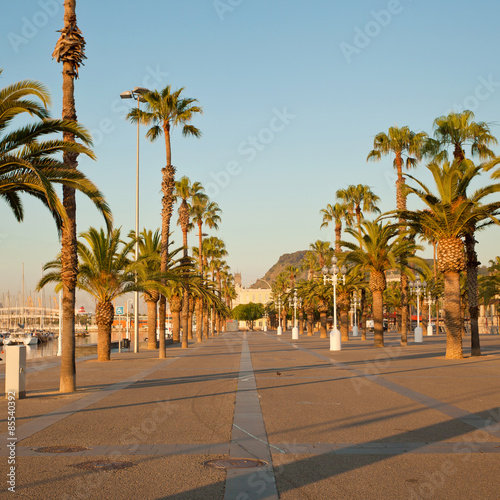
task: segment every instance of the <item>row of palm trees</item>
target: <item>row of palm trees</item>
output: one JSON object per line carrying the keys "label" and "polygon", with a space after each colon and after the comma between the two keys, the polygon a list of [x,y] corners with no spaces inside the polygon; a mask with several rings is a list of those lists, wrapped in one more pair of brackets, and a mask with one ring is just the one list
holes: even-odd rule
{"label": "row of palm trees", "polygon": [[[89,249],[105,240],[115,249],[116,255],[108,256],[108,262],[123,264],[129,273],[128,244],[121,242],[119,234],[112,227],[113,220],[110,209],[98,188],[78,170],[78,155],[83,154],[95,160],[90,134],[78,123],[74,93],[75,82],[85,59],[85,39],[77,25],[76,0],[64,0],[64,24],[52,56],[62,64],[63,95],[62,100],[62,120],[51,119],[49,115],[50,97],[46,88],[38,82],[30,81],[19,82],[0,91],[0,196],[7,201],[17,219],[23,220],[23,208],[19,193],[25,193],[40,199],[51,211],[61,235],[61,253],[57,260],[63,294],[62,348],[60,389],[63,393],[76,391],[75,336],[75,291],[77,286],[86,287],[79,277],[79,258],[90,255],[77,240],[75,189],[90,197],[105,219],[106,231],[92,228],[82,234],[83,241],[88,239]],[[159,302],[160,357],[165,357],[165,336],[166,294],[169,283],[176,281],[171,273],[173,264],[169,252],[172,214],[176,197],[180,199],[181,228],[186,236],[187,211],[184,188],[196,190],[196,186],[176,186],[176,168],[172,163],[171,132],[174,127],[181,127],[183,135],[201,137],[201,131],[190,123],[194,116],[203,112],[195,99],[183,97],[183,88],[175,90],[169,85],[162,90],[149,92],[142,96],[146,102],[145,110],[133,109],[128,116],[131,122],[139,122],[148,126],[147,136],[152,142],[163,136],[165,143],[166,163],[162,169],[162,201],[160,235],[160,283],[144,291],[149,303]],[[218,208],[201,195],[193,203],[193,220],[198,226],[200,235],[198,280],[203,281],[204,273],[201,262],[203,249],[201,241],[202,226],[215,227],[218,221]],[[188,296],[199,288],[192,273],[193,265],[188,256],[186,243],[182,258],[178,265],[178,273],[182,274],[182,290],[184,313],[189,312]],[[34,124],[12,131],[7,130],[14,118],[27,113],[38,120]],[[212,265],[220,287],[223,287],[225,269],[215,267],[216,258]],[[111,309],[108,305],[98,312],[100,317],[109,319]],[[54,184],[63,185],[62,201],[55,191]],[[63,133],[62,141],[47,136]],[[198,314],[202,316],[202,308],[207,306],[203,297]],[[106,295],[100,298],[107,304],[110,297]],[[122,290],[131,290],[129,282]],[[140,243],[145,246],[154,241]]]}
{"label": "row of palm trees", "polygon": [[[345,282],[338,283],[342,338],[347,341],[347,323],[343,322],[349,309],[347,292],[358,291],[361,299],[361,319],[363,331],[367,290],[371,293],[375,332],[375,346],[383,346],[383,293],[386,288],[385,273],[393,268],[400,273],[399,299],[401,345],[407,345],[408,318],[408,281],[420,275],[431,283],[436,298],[442,280],[445,329],[447,333],[446,358],[459,358],[463,357],[462,344],[463,320],[460,278],[462,271],[466,274],[468,310],[471,322],[471,355],[480,355],[478,320],[479,307],[477,269],[479,265],[475,248],[475,232],[491,224],[498,224],[500,202],[486,202],[486,198],[500,190],[500,184],[491,181],[473,192],[471,186],[498,164],[498,159],[490,148],[498,143],[485,122],[474,122],[474,115],[470,110],[459,113],[450,113],[435,120],[433,138],[422,132],[416,133],[405,127],[391,127],[388,131],[377,134],[367,160],[380,160],[382,156],[392,155],[397,173],[396,184],[396,210],[379,216],[373,222],[365,218],[367,214],[381,214],[378,206],[379,198],[370,187],[360,184],[337,190],[335,203],[327,205],[320,213],[323,217],[321,228],[334,223],[335,250],[330,249],[327,242],[318,241],[312,245],[302,264],[308,271],[308,280],[295,286],[302,299],[303,308],[312,313],[315,307],[321,317],[321,335],[326,336],[326,311],[331,307],[328,297],[332,292],[322,282],[320,268],[330,265],[333,254],[339,258],[339,263],[348,266]],[[413,176],[403,173],[403,169],[414,168],[421,160],[428,160],[427,167],[435,184],[435,188],[430,188]],[[414,255],[423,248],[416,243],[417,238],[434,246],[436,264],[433,273],[423,259]],[[274,284],[275,297],[284,296],[294,285],[284,272]],[[407,195],[416,195],[424,208],[417,210],[407,210]],[[343,224],[347,225],[344,231],[352,240],[342,240]],[[492,173],[492,180],[500,177],[499,171]],[[473,161],[474,156],[483,162],[476,165]],[[407,185],[406,179],[412,180],[413,185]],[[367,277],[359,282],[358,276]],[[470,147],[470,159],[466,154]]]}

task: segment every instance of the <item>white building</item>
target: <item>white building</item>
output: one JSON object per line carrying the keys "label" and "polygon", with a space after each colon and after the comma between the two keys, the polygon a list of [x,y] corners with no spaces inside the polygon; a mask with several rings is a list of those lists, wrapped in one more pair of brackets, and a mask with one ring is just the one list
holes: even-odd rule
{"label": "white building", "polygon": [[[233,308],[241,304],[258,303],[265,305],[272,300],[272,291],[270,287],[266,288],[244,288],[241,284],[241,273],[235,273],[234,277],[235,281],[235,288],[237,295],[236,299],[233,300]],[[254,328],[257,329],[262,330],[264,326],[264,319],[263,318],[254,322]],[[246,329],[246,321],[239,321],[239,329]]]}

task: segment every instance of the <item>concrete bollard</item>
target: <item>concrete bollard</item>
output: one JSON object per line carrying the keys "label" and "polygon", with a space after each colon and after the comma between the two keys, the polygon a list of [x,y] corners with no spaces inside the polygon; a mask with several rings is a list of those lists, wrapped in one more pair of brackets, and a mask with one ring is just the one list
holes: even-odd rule
{"label": "concrete bollard", "polygon": [[298,327],[293,327],[292,330],[292,339],[294,340],[298,340],[299,338],[299,336]]}
{"label": "concrete bollard", "polygon": [[357,326],[353,326],[352,334],[355,338],[356,337],[359,335],[358,327]]}
{"label": "concrete bollard", "polygon": [[5,390],[6,398],[10,394],[14,393],[16,399],[21,399],[26,397],[26,347],[23,345],[16,345],[12,346],[5,346],[6,360]]}
{"label": "concrete bollard", "polygon": [[339,330],[337,329],[332,329],[330,333],[330,350],[333,351],[340,351],[341,349],[341,334]]}
{"label": "concrete bollard", "polygon": [[277,334],[278,336],[282,335],[282,328],[280,325],[277,329]]}
{"label": "concrete bollard", "polygon": [[416,327],[414,331],[414,339],[415,343],[422,343],[423,341],[423,331],[422,327]]}

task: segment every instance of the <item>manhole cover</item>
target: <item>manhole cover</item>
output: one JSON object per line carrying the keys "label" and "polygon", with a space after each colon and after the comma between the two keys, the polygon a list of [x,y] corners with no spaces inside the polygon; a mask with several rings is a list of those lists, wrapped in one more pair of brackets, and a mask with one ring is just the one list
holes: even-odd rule
{"label": "manhole cover", "polygon": [[268,464],[264,461],[256,459],[216,459],[205,462],[207,466],[221,469],[244,468],[260,467]]}
{"label": "manhole cover", "polygon": [[51,446],[49,447],[41,447],[34,449],[36,452],[45,453],[71,453],[83,451],[87,450],[89,449],[85,447],[75,446]]}
{"label": "manhole cover", "polygon": [[89,470],[111,471],[118,470],[128,468],[134,465],[132,462],[103,460],[98,461],[89,461],[78,464],[73,465],[73,467]]}

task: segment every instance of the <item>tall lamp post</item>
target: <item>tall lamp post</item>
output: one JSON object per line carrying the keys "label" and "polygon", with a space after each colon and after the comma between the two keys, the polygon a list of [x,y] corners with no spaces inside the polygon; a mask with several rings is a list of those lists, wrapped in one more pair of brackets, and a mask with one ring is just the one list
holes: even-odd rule
{"label": "tall lamp post", "polygon": [[279,325],[277,331],[277,335],[282,335],[281,318],[281,305],[282,305],[281,301],[281,297],[278,297],[278,302],[277,300],[279,313],[278,312]]}
{"label": "tall lamp post", "polygon": [[[334,322],[332,331],[330,333],[330,350],[337,351],[341,350],[341,334],[337,327],[337,317],[336,294],[336,288],[339,271],[337,264],[337,259],[334,255],[332,259],[332,266],[329,270],[326,266],[322,268],[323,279],[324,283],[331,282],[333,286],[333,316]],[[342,266],[340,270],[344,285],[345,283],[345,275],[347,271],[346,267]]]}
{"label": "tall lamp post", "polygon": [[359,335],[358,331],[357,320],[357,314],[358,300],[357,293],[355,290],[353,294],[354,315],[353,335],[353,336],[357,336]]}
{"label": "tall lamp post", "polygon": [[[139,252],[139,245],[138,241],[139,233],[139,141],[140,120],[137,120],[137,146],[136,169],[136,196],[135,219],[135,233],[136,237],[135,250],[135,260],[137,263]],[[134,293],[134,353],[139,353],[139,321],[138,317],[139,305],[139,295],[137,290]],[[131,91],[125,91],[120,94],[120,98],[125,99],[137,99],[137,109],[139,112],[140,102],[145,102],[145,100],[142,96],[150,91],[149,89],[141,87],[136,87]],[[137,284],[137,272],[135,278]]]}
{"label": "tall lamp post", "polygon": [[423,331],[420,325],[420,295],[422,292],[425,293],[427,284],[425,281],[422,283],[419,276],[417,276],[416,280],[410,283],[410,292],[416,294],[417,298],[417,325],[414,331],[414,340],[417,344],[423,342]]}

